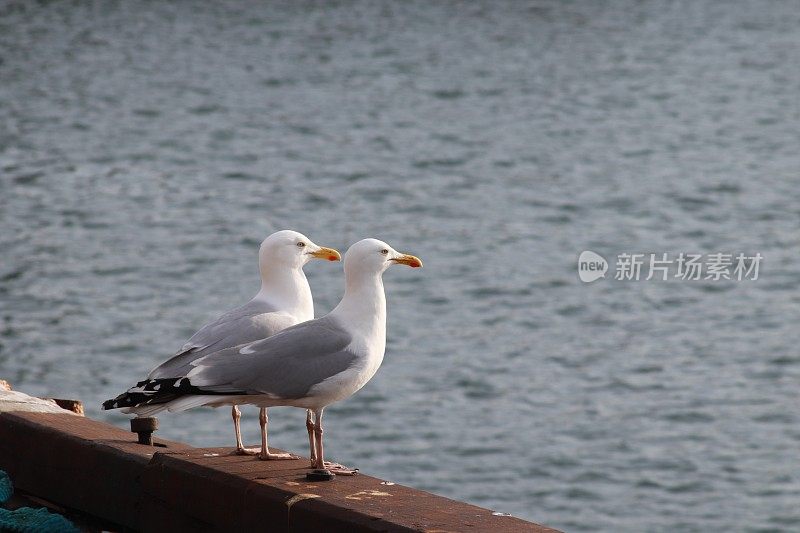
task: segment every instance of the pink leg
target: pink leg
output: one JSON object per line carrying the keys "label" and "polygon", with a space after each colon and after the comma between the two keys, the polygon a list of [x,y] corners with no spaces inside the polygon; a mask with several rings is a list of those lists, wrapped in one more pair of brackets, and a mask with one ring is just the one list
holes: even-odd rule
{"label": "pink leg", "polygon": [[236,444],[236,449],[233,454],[242,455],[254,455],[258,453],[258,449],[249,449],[245,448],[242,442],[240,423],[241,414],[238,406],[234,405],[232,408],[232,416],[235,428]]}
{"label": "pink leg", "polygon": [[312,416],[312,412],[309,408],[307,411],[306,425],[308,433],[310,452],[311,468],[316,468],[316,450],[314,432],[315,428]]}
{"label": "pink leg", "polygon": [[316,421],[314,429],[316,443],[316,450],[317,466],[314,468],[322,469],[326,469],[338,475],[356,475],[358,471],[357,469],[351,469],[337,463],[324,462],[324,456],[322,418],[323,409],[315,410],[315,415]]}
{"label": "pink leg", "polygon": [[261,427],[262,445],[261,451],[258,455],[258,459],[265,460],[292,459],[299,459],[297,457],[287,453],[276,454],[269,451],[267,440],[267,433],[268,417],[266,408],[261,408],[260,411],[259,419]]}

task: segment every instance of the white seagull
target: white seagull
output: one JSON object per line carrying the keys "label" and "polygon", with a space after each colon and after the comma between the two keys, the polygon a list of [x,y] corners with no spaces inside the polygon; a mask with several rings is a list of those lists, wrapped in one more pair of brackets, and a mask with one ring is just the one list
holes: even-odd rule
{"label": "white seagull", "polygon": [[[145,381],[141,382],[124,394],[103,404],[104,409],[147,405],[159,389],[161,380],[173,381],[182,377],[193,368],[197,360],[215,352],[269,337],[290,326],[313,319],[314,312],[312,294],[302,267],[313,258],[337,261],[342,257],[335,249],[317,246],[303,234],[289,230],[281,230],[267,237],[261,244],[259,252],[259,266],[261,278],[261,290],[247,303],[224,314],[195,333],[173,357],[152,370]],[[287,454],[270,454],[267,444],[267,410],[263,407],[260,412],[262,443],[260,459],[276,459],[293,458]],[[236,439],[236,454],[252,454],[257,452],[245,448],[242,442],[240,427],[241,414],[236,402],[231,402]],[[313,428],[310,411],[307,416],[310,447],[313,453]],[[136,409],[126,409],[125,412],[136,412]]]}
{"label": "white seagull", "polygon": [[174,375],[167,379],[151,379],[141,383],[133,390],[131,402],[124,393],[121,397],[133,412],[149,415],[165,410],[179,411],[203,405],[251,404],[264,408],[275,406],[293,406],[311,410],[314,414],[314,452],[311,468],[328,468],[340,474],[354,474],[353,470],[324,461],[322,418],[324,407],[347,398],[364,386],[376,373],[384,358],[386,335],[386,305],[382,274],[391,265],[397,263],[416,268],[423,264],[416,256],[399,253],[381,240],[365,239],[352,245],[345,254],[344,265],[346,284],[344,296],[336,308],[324,317],[296,325],[270,337],[241,346],[221,350],[187,362],[180,377]]}

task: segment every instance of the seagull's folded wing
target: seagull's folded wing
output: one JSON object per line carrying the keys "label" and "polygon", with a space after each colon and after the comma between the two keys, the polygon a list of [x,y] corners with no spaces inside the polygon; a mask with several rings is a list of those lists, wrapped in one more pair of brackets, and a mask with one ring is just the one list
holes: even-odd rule
{"label": "seagull's folded wing", "polygon": [[174,356],[152,370],[146,379],[157,379],[183,376],[194,368],[192,363],[208,354],[262,339],[282,330],[296,322],[290,315],[278,312],[274,307],[262,301],[254,300],[221,316],[216,320],[204,326],[194,334]]}
{"label": "seagull's folded wing", "polygon": [[271,337],[248,344],[210,354],[193,362],[194,369],[186,374],[192,386],[202,390],[218,393],[247,394],[260,394],[283,399],[303,398],[313,386],[350,368],[358,360],[358,354],[350,348],[352,336],[329,316],[291,327]]}

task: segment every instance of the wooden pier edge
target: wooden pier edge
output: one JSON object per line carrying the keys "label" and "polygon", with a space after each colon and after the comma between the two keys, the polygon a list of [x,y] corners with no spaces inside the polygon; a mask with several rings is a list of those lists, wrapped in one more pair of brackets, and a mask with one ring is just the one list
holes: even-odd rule
{"label": "wooden pier edge", "polygon": [[231,448],[199,448],[156,438],[154,447],[136,443],[136,435],[102,422],[67,414],[8,412],[0,414],[0,468],[8,472],[19,491],[105,523],[107,529],[126,531],[165,531],[376,532],[424,531],[429,532],[553,532],[557,530],[509,516],[499,516],[486,509],[364,475],[349,477],[340,476],[329,482],[306,482],[307,460],[263,462],[251,456],[230,455]]}

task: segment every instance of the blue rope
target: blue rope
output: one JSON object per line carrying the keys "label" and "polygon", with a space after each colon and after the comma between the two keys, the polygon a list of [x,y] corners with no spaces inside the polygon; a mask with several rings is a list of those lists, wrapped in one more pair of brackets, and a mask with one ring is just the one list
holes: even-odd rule
{"label": "blue rope", "polygon": [[[28,507],[23,507],[12,511],[0,508],[0,531],[14,533],[80,533],[79,529],[63,516],[49,512],[46,508],[35,509]],[[13,486],[10,478],[5,471],[0,470],[0,504],[6,503],[13,494]]]}
{"label": "blue rope", "polygon": [[0,470],[0,504],[7,502],[13,494],[13,486],[10,478],[5,471]]}

